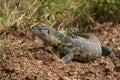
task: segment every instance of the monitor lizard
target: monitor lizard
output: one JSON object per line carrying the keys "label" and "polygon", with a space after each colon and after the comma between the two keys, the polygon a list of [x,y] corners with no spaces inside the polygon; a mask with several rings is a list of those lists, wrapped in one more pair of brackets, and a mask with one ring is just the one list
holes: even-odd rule
{"label": "monitor lizard", "polygon": [[49,44],[55,46],[59,48],[62,48],[63,52],[64,54],[65,52],[65,56],[64,56],[61,58],[62,62],[66,63],[72,60],[73,59],[77,60],[78,61],[84,62],[88,62],[88,61],[96,59],[102,56],[103,55],[105,56],[111,53],[112,49],[111,48],[106,46],[102,46],[100,41],[99,40],[95,35],[88,33],[84,33],[79,36],[71,36],[65,35],[61,33],[53,28],[48,26],[35,26],[31,28],[31,32],[32,32],[37,35],[43,40],[45,44]]}

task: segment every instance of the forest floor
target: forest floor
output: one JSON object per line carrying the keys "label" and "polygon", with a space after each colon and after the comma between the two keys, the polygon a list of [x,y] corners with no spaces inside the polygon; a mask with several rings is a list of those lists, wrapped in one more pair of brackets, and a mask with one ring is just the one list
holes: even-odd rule
{"label": "forest floor", "polygon": [[96,27],[92,30],[91,29],[90,33],[94,33],[100,40],[103,45],[107,45],[112,47],[113,51],[110,55],[105,57],[100,57],[102,58],[93,61],[87,62],[89,63],[84,63],[76,61],[70,61],[69,63],[65,64],[61,62],[59,58],[54,54],[56,54],[52,46],[49,45],[45,48],[35,45],[38,44],[42,41],[38,38],[38,37],[34,35],[29,31],[29,32],[17,30],[18,31],[13,30],[6,34],[6,33],[1,34],[1,37],[7,41],[4,42],[8,43],[5,45],[8,46],[7,48],[3,46],[1,49],[3,48],[5,50],[1,50],[0,55],[3,55],[4,58],[4,56],[3,53],[8,53],[6,54],[5,55],[5,59],[4,59],[1,61],[0,62],[0,80],[119,80],[120,78],[120,24],[114,24],[111,22],[106,22],[108,23],[99,24],[101,23],[96,23]]}

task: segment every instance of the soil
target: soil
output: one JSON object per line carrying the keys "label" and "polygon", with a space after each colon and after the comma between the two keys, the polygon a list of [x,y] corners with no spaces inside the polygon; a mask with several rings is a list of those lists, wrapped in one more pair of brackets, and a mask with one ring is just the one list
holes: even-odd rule
{"label": "soil", "polygon": [[[52,46],[48,45],[45,47],[41,47],[39,46],[40,42],[42,42],[38,37],[34,35],[30,32],[22,31],[19,30],[15,31],[15,30],[8,32],[10,33],[5,33],[1,34],[1,38],[5,39],[6,40],[4,45],[8,46],[6,47],[2,46],[1,49],[0,55],[6,58],[1,61],[0,62],[0,79],[3,80],[119,80],[120,78],[120,24],[113,24],[112,22],[108,22],[103,24],[96,23],[95,25],[96,27],[91,31],[90,32],[95,34],[100,40],[103,45],[107,45],[111,47],[112,47],[113,51],[109,56],[105,56],[93,61],[87,62],[89,63],[84,63],[76,61],[70,61],[70,62],[66,64],[62,63],[58,57],[57,57],[55,52]],[[3,53],[6,53],[4,56]]]}

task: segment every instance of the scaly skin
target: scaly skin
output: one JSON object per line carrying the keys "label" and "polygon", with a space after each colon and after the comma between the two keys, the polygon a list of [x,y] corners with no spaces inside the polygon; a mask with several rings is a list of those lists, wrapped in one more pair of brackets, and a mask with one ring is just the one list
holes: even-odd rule
{"label": "scaly skin", "polygon": [[[36,34],[46,43],[48,43],[64,50],[66,50],[62,52],[66,52],[66,54],[61,60],[65,63],[66,63],[72,60],[73,59],[80,61],[86,62],[91,60],[96,59],[99,57],[101,57],[103,52],[101,44],[99,40],[95,35],[91,34],[84,34],[80,36],[72,37],[64,35],[54,29],[55,28],[44,26],[36,26],[31,29],[31,31],[35,34]],[[108,52],[107,52],[108,50],[105,49],[107,48],[104,48],[104,52],[106,50],[106,52],[105,54],[108,54]],[[62,45],[62,47],[58,46],[61,45]],[[110,50],[109,54],[110,52],[111,52]]]}
{"label": "scaly skin", "polygon": [[81,61],[89,61],[93,59],[95,59],[101,56],[102,55],[102,51],[101,44],[99,40],[95,35],[91,34],[84,33],[86,34],[82,34],[82,38],[81,36],[75,37],[77,38],[72,38],[74,45],[75,49],[76,47],[79,48],[80,48],[80,52],[78,52],[78,53],[73,51],[75,55],[74,54],[74,59]]}

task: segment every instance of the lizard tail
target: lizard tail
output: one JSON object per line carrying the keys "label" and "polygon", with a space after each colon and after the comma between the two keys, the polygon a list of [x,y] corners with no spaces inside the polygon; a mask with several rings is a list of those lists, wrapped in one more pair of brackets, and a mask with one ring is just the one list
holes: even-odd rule
{"label": "lizard tail", "polygon": [[109,55],[112,51],[112,48],[111,48],[107,46],[102,46],[102,55],[105,56]]}

